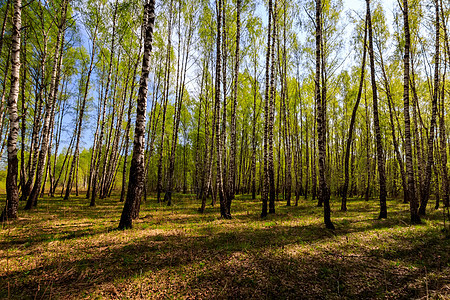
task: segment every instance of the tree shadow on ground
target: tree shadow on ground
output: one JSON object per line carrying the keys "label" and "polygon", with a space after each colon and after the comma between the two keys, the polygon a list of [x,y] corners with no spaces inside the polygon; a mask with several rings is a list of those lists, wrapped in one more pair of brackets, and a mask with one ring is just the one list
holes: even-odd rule
{"label": "tree shadow on ground", "polygon": [[[69,240],[86,237],[92,237],[112,231],[117,228],[117,219],[113,214],[120,215],[116,203],[105,202],[94,208],[84,206],[85,199],[71,200],[70,214],[58,205],[61,201],[57,199],[53,199],[43,204],[41,209],[30,213],[52,211],[52,213],[41,218],[30,219],[24,218],[14,221],[13,226],[18,227],[26,225],[27,229],[20,235],[12,235],[0,242],[0,250],[5,250],[13,246],[22,246],[31,248],[47,242]],[[250,224],[265,228],[259,230],[259,234],[254,236],[255,240],[263,240],[263,242],[275,242],[279,239],[295,242],[300,238],[310,242],[339,235],[375,229],[389,228],[395,226],[408,226],[408,219],[391,218],[386,220],[349,220],[340,218],[342,214],[336,213],[334,222],[337,228],[335,232],[324,230],[320,220],[322,212],[322,208],[315,207],[301,206],[280,210],[275,214],[269,214],[267,218],[261,218],[253,212],[249,213],[246,207],[251,208],[252,203],[242,202],[240,206],[240,210],[234,214],[234,222],[239,222],[241,227]],[[204,214],[200,214],[191,207],[175,207],[157,206],[153,205],[141,211],[141,218],[135,222],[136,225],[145,224],[145,227],[157,228],[168,224],[182,227],[186,225],[195,226],[199,233],[205,235],[215,234],[218,227],[210,222],[221,220],[218,216],[216,210],[210,209]],[[312,219],[317,217],[311,225],[279,225],[286,221],[291,221],[301,220],[307,216]],[[244,233],[239,229],[233,228],[233,232],[222,233],[223,235],[233,237]],[[362,208],[345,215],[347,217],[370,211]],[[62,220],[57,224],[48,224],[48,220]],[[74,215],[81,221],[67,220]],[[356,223],[362,223],[358,226],[348,226]],[[263,239],[257,239],[258,235]],[[108,211],[109,215],[104,212]]]}
{"label": "tree shadow on ground", "polygon": [[[447,267],[444,262],[449,261],[448,240],[442,240],[439,234],[433,232],[404,239],[382,251],[371,251],[352,256],[341,255],[342,251],[348,252],[354,245],[343,243],[336,248],[327,250],[326,245],[336,240],[334,235],[315,224],[304,226],[284,226],[271,224],[267,227],[240,229],[230,232],[211,232],[206,228],[199,229],[199,236],[189,236],[189,232],[178,231],[174,233],[151,235],[136,239],[125,245],[111,245],[90,253],[87,258],[57,258],[31,270],[24,276],[23,272],[14,272],[0,276],[0,297],[6,297],[8,282],[12,298],[21,299],[36,295],[40,298],[54,297],[67,298],[79,298],[94,292],[97,286],[106,285],[120,286],[123,281],[138,280],[141,274],[145,274],[145,287],[138,292],[150,296],[163,292],[160,296],[167,296],[159,283],[150,281],[156,276],[169,280],[174,277],[184,282],[172,282],[172,288],[185,296],[202,297],[207,290],[207,298],[225,297],[236,298],[338,298],[342,297],[357,298],[374,298],[389,295],[395,298],[409,298],[423,295],[423,286],[409,286],[424,275],[415,268],[404,267],[421,263],[429,272],[443,273]],[[373,222],[352,232],[361,232],[394,226],[396,221]],[[308,250],[290,253],[286,250],[300,245],[315,245],[312,252]],[[106,298],[120,297],[121,291],[115,287],[116,291],[106,291]],[[340,236],[351,232],[338,229],[335,234]],[[433,258],[435,253],[440,253],[440,265]],[[436,289],[442,288],[442,283],[436,283]],[[130,297],[139,297],[138,293]],[[183,279],[183,272],[187,277]]]}
{"label": "tree shadow on ground", "polygon": [[[78,243],[75,255],[58,255],[33,267],[0,275],[0,298],[7,298],[9,289],[11,298],[20,299],[33,298],[42,299],[49,298],[74,299],[99,295],[105,298],[268,298],[351,299],[388,298],[418,298],[425,294],[424,267],[433,277],[426,279],[429,291],[440,291],[450,282],[448,261],[450,261],[449,240],[444,240],[436,227],[412,236],[399,235],[398,240],[383,240],[383,236],[377,236],[382,229],[394,228],[401,232],[409,229],[407,214],[395,213],[388,220],[351,219],[360,214],[376,212],[378,208],[369,204],[360,207],[350,202],[351,212],[334,214],[336,231],[324,230],[321,220],[322,208],[311,208],[309,202],[301,203],[299,207],[279,208],[276,214],[261,220],[255,212],[255,202],[236,201],[235,217],[232,221],[217,220],[217,209],[201,215],[195,210],[196,204],[181,200],[177,206],[170,208],[149,202],[143,208],[141,216],[134,229],[122,233],[114,230],[121,207],[114,199],[102,201],[96,208],[87,208],[85,199],[75,199],[70,208],[62,212],[61,203],[53,200],[45,202],[33,213],[41,213],[45,218],[38,220],[18,220],[16,226],[30,225],[29,233],[35,234],[30,239],[13,236],[5,242],[0,242],[0,250],[6,250],[9,246],[28,247],[30,253],[39,252],[42,247],[51,247],[53,241]],[[96,239],[99,235],[130,237],[126,243],[104,243],[89,249],[81,245],[91,239]],[[59,225],[47,226],[48,219],[61,219]],[[79,228],[87,220],[98,224]],[[307,217],[312,219],[308,224],[297,222]],[[374,240],[378,241],[377,246],[367,247]],[[371,232],[359,240],[358,234]],[[52,213],[47,217],[46,210]]]}

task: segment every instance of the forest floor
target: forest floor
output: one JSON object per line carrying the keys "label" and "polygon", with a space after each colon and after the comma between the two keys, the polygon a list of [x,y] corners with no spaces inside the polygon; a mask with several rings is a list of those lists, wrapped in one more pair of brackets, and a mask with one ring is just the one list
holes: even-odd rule
{"label": "forest floor", "polygon": [[301,200],[298,207],[286,207],[284,202],[277,202],[276,214],[260,219],[260,201],[239,195],[232,205],[233,220],[220,220],[218,207],[209,206],[204,214],[198,213],[199,201],[192,195],[175,194],[172,208],[158,203],[151,197],[141,207],[140,219],[135,222],[132,230],[122,231],[116,230],[123,205],[116,196],[98,201],[97,207],[88,207],[88,201],[80,196],[64,201],[59,198],[43,198],[34,211],[20,211],[20,219],[4,224],[0,231],[0,298],[23,299],[129,299],[173,299],[239,298],[272,299],[373,299],[383,298],[400,299],[435,298],[450,299],[450,239],[443,234],[443,211],[430,209],[423,225],[409,226],[409,207],[398,200],[388,200],[388,220],[377,220],[378,200],[362,201],[358,199],[349,199],[347,212],[339,212],[339,199],[332,199],[332,219],[336,227],[336,231],[325,230],[322,221],[322,208],[314,207],[316,202]]}

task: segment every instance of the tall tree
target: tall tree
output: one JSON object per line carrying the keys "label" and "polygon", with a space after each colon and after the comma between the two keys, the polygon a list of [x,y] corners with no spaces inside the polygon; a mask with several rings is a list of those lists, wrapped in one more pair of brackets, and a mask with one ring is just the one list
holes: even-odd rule
{"label": "tall tree", "polygon": [[[450,49],[448,39],[447,29],[445,20],[444,16],[444,12],[442,0],[440,0],[441,8],[441,16],[443,20],[442,24],[444,36],[444,42],[445,48],[444,55],[444,73],[443,73],[440,103],[439,119],[440,153],[440,163],[442,171],[442,180],[441,180],[443,188],[443,200],[444,206],[449,206],[449,194],[450,190],[448,177],[447,156],[447,135],[445,123],[445,76],[447,68],[447,60],[449,55]],[[437,202],[436,204],[436,210],[438,207]]]}
{"label": "tall tree", "polygon": [[[125,143],[123,168],[122,173],[123,173],[122,180],[122,185],[121,189],[120,202],[123,202],[125,199],[126,191],[125,193],[126,185],[126,178],[128,165],[127,161],[128,161],[129,142],[130,138],[131,120],[131,116],[133,105],[133,96],[135,89],[135,80],[138,67],[140,61],[139,57],[134,64],[133,77],[132,76],[133,82],[129,97],[129,101],[127,113],[127,122],[125,130]],[[138,57],[141,55],[142,47],[142,39],[140,39]]]}
{"label": "tall tree", "polygon": [[6,182],[6,188],[7,192],[6,199],[6,205],[0,217],[1,221],[9,219],[17,218],[19,201],[17,181],[18,171],[17,144],[19,129],[19,120],[17,102],[18,102],[20,73],[21,30],[22,24],[21,19],[22,5],[21,0],[14,0],[14,6],[13,25],[11,47],[11,79],[10,92],[8,100],[9,126],[10,130],[9,131],[7,143],[8,161],[8,166]]}
{"label": "tall tree", "polygon": [[133,151],[130,169],[130,174],[127,194],[119,225],[119,229],[132,228],[132,220],[137,218],[139,214],[139,206],[144,184],[144,161],[145,139],[146,113],[148,85],[148,78],[150,67],[150,56],[152,48],[153,33],[155,20],[155,0],[146,0],[144,7],[143,28],[144,26],[144,48],[140,84],[138,95],[136,117],[135,134],[133,147]]}
{"label": "tall tree", "polygon": [[[290,104],[288,90],[287,63],[287,49],[286,45],[287,41],[287,4],[285,0],[283,7],[283,33],[282,62],[282,66],[279,67],[282,69],[281,75],[282,89],[281,95],[284,130],[283,129],[285,156],[285,190],[284,197],[287,206],[291,206],[291,197],[292,175],[291,167],[292,163],[291,148],[291,137],[290,114]],[[299,171],[300,182],[299,186],[301,186],[302,178],[302,166],[300,166],[300,173]],[[296,205],[298,203],[298,199],[300,191],[298,189],[296,201]],[[302,165],[300,156],[300,165]]]}
{"label": "tall tree", "polygon": [[403,62],[404,66],[403,97],[404,104],[405,144],[406,167],[408,182],[408,198],[410,202],[410,206],[411,224],[420,224],[421,220],[418,211],[418,205],[415,188],[414,170],[411,141],[410,109],[409,105],[410,97],[409,93],[410,69],[410,46],[411,48],[408,9],[408,0],[403,0],[403,8],[402,6],[404,25],[405,41]]}
{"label": "tall tree", "polygon": [[270,79],[270,91],[268,107],[269,112],[268,117],[268,134],[267,138],[268,148],[268,170],[269,192],[269,213],[275,213],[275,200],[277,192],[275,188],[274,160],[273,130],[274,126],[275,104],[275,96],[276,92],[275,81],[275,45],[276,39],[277,17],[277,0],[274,0],[273,5],[274,5],[272,13],[273,13],[272,38],[271,48]]}
{"label": "tall tree", "polygon": [[162,173],[163,155],[164,141],[165,137],[166,115],[167,108],[169,95],[169,86],[171,66],[171,61],[172,41],[171,34],[172,36],[173,10],[173,0],[171,0],[169,8],[168,25],[168,30],[167,45],[164,78],[163,101],[163,111],[161,127],[161,133],[160,142],[158,150],[159,158],[158,157],[157,176],[157,202],[159,203],[161,198],[163,174]]}
{"label": "tall tree", "polygon": [[25,209],[30,209],[37,205],[37,201],[41,188],[42,181],[45,169],[45,164],[48,153],[50,136],[51,136],[52,127],[51,126],[54,115],[55,103],[59,83],[59,79],[61,68],[61,62],[63,42],[66,28],[66,19],[68,4],[68,0],[63,0],[60,7],[61,14],[58,20],[58,31],[56,41],[53,63],[49,94],[45,108],[44,124],[42,130],[42,138],[37,165],[37,171],[34,185],[26,204]]}
{"label": "tall tree", "polygon": [[371,79],[372,93],[373,103],[374,125],[376,141],[377,157],[378,170],[380,191],[380,212],[378,219],[387,218],[387,213],[386,196],[387,198],[386,182],[385,159],[382,141],[378,109],[378,99],[376,82],[375,67],[375,62],[373,47],[373,40],[372,23],[370,7],[370,0],[366,0],[367,8],[367,16],[369,39],[369,55],[371,74]]}
{"label": "tall tree", "polygon": [[[6,27],[10,5],[10,0],[7,0],[5,5],[5,9],[2,26],[0,36],[0,54],[1,56],[3,45],[4,39]],[[14,18],[13,21],[14,23]]]}
{"label": "tall tree", "polygon": [[92,49],[89,66],[88,72],[83,92],[83,97],[81,101],[81,104],[79,108],[79,113],[77,122],[76,133],[76,140],[74,154],[72,161],[67,182],[66,190],[64,198],[66,200],[68,199],[72,188],[72,179],[78,159],[79,155],[79,149],[82,127],[83,120],[85,111],[89,88],[90,80],[93,69],[96,50],[96,46],[97,32],[99,20],[97,18],[97,22],[92,36]]}
{"label": "tall tree", "polygon": [[353,142],[353,136],[354,128],[356,120],[356,115],[359,104],[361,99],[364,80],[365,66],[366,61],[367,35],[367,15],[366,13],[365,25],[364,29],[363,50],[363,55],[362,59],[361,68],[360,82],[356,101],[353,108],[349,127],[345,153],[344,164],[344,176],[345,176],[342,194],[341,211],[347,211],[347,196],[349,181],[349,162],[351,146]]}
{"label": "tall tree", "polygon": [[230,130],[231,138],[230,157],[228,177],[227,200],[227,213],[231,216],[230,207],[231,209],[231,203],[235,196],[236,170],[236,157],[237,153],[236,130],[236,113],[238,90],[238,80],[240,60],[240,35],[241,23],[240,19],[241,9],[241,0],[236,0],[236,41],[234,75],[234,80],[233,97],[231,111],[231,119]]}
{"label": "tall tree", "polygon": [[381,69],[385,91],[387,98],[388,102],[389,114],[389,123],[391,128],[393,145],[397,161],[399,166],[402,183],[404,198],[404,204],[409,202],[407,195],[408,195],[408,189],[405,171],[403,159],[399,147],[399,142],[397,137],[393,114],[394,114],[393,110],[393,100],[391,90],[390,82],[388,79],[385,68],[381,47],[378,43],[379,49]]}
{"label": "tall tree", "polygon": [[[164,199],[169,207],[172,203],[172,197],[173,181],[175,165],[175,157],[177,148],[179,127],[180,122],[184,96],[185,96],[185,86],[190,50],[192,43],[192,38],[194,31],[194,20],[195,16],[192,10],[188,10],[187,15],[188,23],[185,31],[183,34],[185,38],[182,46],[181,29],[181,13],[179,14],[178,45],[178,54],[179,52],[177,67],[177,83],[176,90],[175,109],[173,125],[172,142],[169,160],[169,168],[167,178],[167,182],[166,191]],[[181,57],[181,66],[179,62]],[[181,7],[178,8],[181,12]]]}
{"label": "tall tree", "polygon": [[268,205],[269,187],[268,164],[268,133],[269,113],[270,91],[270,69],[272,46],[271,48],[272,36],[272,0],[268,0],[268,8],[267,47],[266,51],[265,72],[265,87],[264,110],[264,132],[263,145],[264,143],[263,152],[264,165],[263,170],[263,178],[261,198],[262,200],[262,210],[261,217],[267,217]]}
{"label": "tall tree", "polygon": [[438,104],[439,90],[439,79],[440,49],[439,47],[440,43],[440,25],[439,4],[439,0],[435,0],[435,47],[434,68],[435,66],[434,75],[434,82],[432,98],[432,109],[431,116],[428,139],[428,147],[426,171],[425,175],[424,184],[421,194],[419,212],[420,215],[426,215],[426,208],[429,198],[430,194],[430,190],[432,171],[432,167],[434,163],[434,143],[436,123],[437,108]]}
{"label": "tall tree", "polygon": [[224,9],[222,0],[217,0],[217,27],[216,50],[216,63],[215,86],[215,127],[217,150],[217,187],[219,196],[221,217],[228,219],[230,218],[226,210],[227,207],[226,202],[226,197],[224,183],[224,176],[223,155],[222,151],[223,147],[223,142],[224,132],[220,132],[220,104],[221,100],[220,93],[220,85],[222,53],[222,44],[221,37],[222,33],[221,29],[222,25],[222,16],[223,18],[222,10]]}
{"label": "tall tree", "polygon": [[[42,6],[39,6],[39,10],[37,13],[41,25],[42,43],[40,44],[39,59],[39,70],[35,80],[36,90],[36,97],[34,105],[34,113],[30,147],[28,159],[28,177],[22,188],[20,201],[26,201],[29,196],[35,178],[39,149],[40,138],[39,135],[41,124],[42,112],[42,108],[44,101],[44,93],[46,85],[46,76],[48,52],[49,32],[52,27],[46,28],[46,15]],[[34,29],[35,33],[38,30]]]}
{"label": "tall tree", "polygon": [[[94,157],[94,165],[91,171],[92,173],[92,186],[90,206],[95,206],[97,193],[98,180],[102,158],[102,153],[104,149],[109,151],[108,147],[103,147],[103,138],[105,133],[106,117],[106,111],[107,101],[110,91],[110,86],[112,74],[113,62],[115,56],[116,40],[117,21],[118,1],[116,0],[114,4],[113,13],[113,18],[112,31],[110,52],[109,57],[107,78],[105,90],[100,93],[100,98],[102,102],[102,112],[100,129],[100,133],[96,145],[96,149],[91,153]],[[109,142],[110,138],[106,141]],[[100,108],[99,111],[100,114]]]}
{"label": "tall tree", "polygon": [[327,229],[336,229],[331,221],[330,192],[326,179],[326,122],[325,118],[326,106],[326,99],[321,98],[321,80],[322,68],[321,64],[322,46],[322,4],[321,0],[316,0],[316,12],[315,16],[316,32],[315,65],[316,63],[315,84],[315,98],[317,110],[317,115],[316,119],[317,121],[318,141],[319,163],[319,202],[323,203],[324,209],[324,222]]}

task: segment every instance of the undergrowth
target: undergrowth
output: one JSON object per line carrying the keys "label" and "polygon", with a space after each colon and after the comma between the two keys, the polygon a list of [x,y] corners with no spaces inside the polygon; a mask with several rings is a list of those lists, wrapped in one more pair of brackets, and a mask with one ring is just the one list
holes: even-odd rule
{"label": "undergrowth", "polygon": [[339,199],[332,199],[332,219],[336,227],[335,231],[326,230],[322,224],[323,212],[310,200],[301,200],[298,206],[285,207],[284,202],[278,201],[275,214],[263,219],[259,218],[260,200],[251,200],[248,195],[238,196],[232,205],[233,220],[219,219],[219,208],[209,206],[204,214],[198,213],[199,202],[194,195],[174,194],[174,206],[169,207],[150,198],[141,206],[140,219],[134,222],[133,229],[125,231],[116,230],[123,205],[116,196],[98,201],[97,207],[89,207],[85,197],[73,197],[67,201],[57,198],[43,198],[36,209],[31,211],[20,211],[20,218],[3,224],[0,234],[0,298],[23,299],[63,299],[192,298],[319,299],[436,298],[448,299],[450,295],[450,241],[443,231],[443,215],[441,210],[430,209],[422,225],[409,226],[409,206],[396,199],[388,200],[388,220],[378,220],[378,200],[348,199],[348,212],[339,212]]}

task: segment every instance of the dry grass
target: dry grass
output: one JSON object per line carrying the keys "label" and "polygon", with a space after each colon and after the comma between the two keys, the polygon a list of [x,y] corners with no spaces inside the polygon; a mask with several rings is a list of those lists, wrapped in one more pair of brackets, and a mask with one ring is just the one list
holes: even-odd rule
{"label": "dry grass", "polygon": [[30,212],[20,211],[21,218],[4,225],[0,232],[0,298],[25,299],[96,299],[203,298],[359,299],[382,298],[435,298],[450,299],[450,241],[442,232],[442,211],[430,210],[424,225],[408,226],[408,207],[396,200],[388,201],[389,220],[377,220],[378,203],[376,199],[367,202],[351,199],[346,213],[339,212],[339,202],[334,198],[332,218],[337,228],[335,232],[325,230],[322,224],[322,209],[314,206],[315,202],[302,200],[298,207],[285,207],[283,202],[277,202],[277,213],[265,219],[259,219],[260,202],[241,196],[232,203],[233,220],[218,219],[218,208],[209,207],[204,215],[197,213],[198,201],[189,196],[175,195],[175,204],[172,208],[156,204],[153,198],[142,205],[141,217],[130,231],[116,231],[122,206],[115,197],[98,201],[98,207],[88,207],[88,201],[81,197],[63,201],[59,198],[41,200],[37,209]]}

